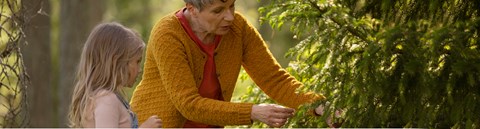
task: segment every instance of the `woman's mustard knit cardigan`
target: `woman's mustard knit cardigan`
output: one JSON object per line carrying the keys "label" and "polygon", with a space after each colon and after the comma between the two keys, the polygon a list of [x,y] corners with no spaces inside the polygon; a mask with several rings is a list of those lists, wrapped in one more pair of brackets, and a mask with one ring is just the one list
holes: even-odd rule
{"label": "woman's mustard knit cardigan", "polygon": [[172,13],[158,21],[151,32],[150,39],[146,51],[146,60],[144,66],[143,78],[135,90],[132,98],[131,105],[133,110],[138,116],[140,122],[142,122],[152,115],[157,115],[162,119],[164,127],[182,127],[187,118],[192,121],[213,125],[240,125],[251,124],[251,113],[252,103],[234,103],[230,102],[241,66],[246,70],[248,74],[253,80],[267,95],[281,104],[292,108],[296,108],[300,105],[318,99],[323,99],[323,96],[311,93],[307,94],[296,93],[295,90],[303,85],[284,70],[280,66],[273,57],[263,40],[259,34],[252,25],[248,24],[244,17],[237,13],[230,32],[222,37],[220,44],[216,48],[214,57],[216,66],[217,74],[219,80],[224,101],[215,100],[201,97],[198,93],[198,87],[201,84],[206,56],[184,30],[176,16]]}

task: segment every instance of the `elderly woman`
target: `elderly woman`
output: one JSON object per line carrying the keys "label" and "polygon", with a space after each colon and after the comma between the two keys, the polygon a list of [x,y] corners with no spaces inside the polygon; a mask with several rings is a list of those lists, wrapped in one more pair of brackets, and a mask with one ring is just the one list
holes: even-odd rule
{"label": "elderly woman", "polygon": [[[235,12],[235,0],[185,0],[185,7],[163,18],[157,22],[152,31],[146,52],[146,61],[144,67],[143,78],[134,92],[131,103],[134,111],[138,113],[138,118],[142,122],[152,115],[158,115],[163,121],[163,127],[221,127],[227,125],[244,125],[251,124],[253,120],[261,121],[273,127],[280,127],[284,125],[288,118],[292,116],[295,109],[302,104],[324,99],[322,95],[310,93],[306,94],[295,93],[295,90],[303,85],[284,70],[280,66],[273,57],[262,38],[254,27],[248,23],[242,15]],[[270,97],[286,107],[270,104],[235,103],[230,102],[241,66],[246,70],[248,74],[261,89]],[[323,114],[320,106],[314,110],[316,114]]]}

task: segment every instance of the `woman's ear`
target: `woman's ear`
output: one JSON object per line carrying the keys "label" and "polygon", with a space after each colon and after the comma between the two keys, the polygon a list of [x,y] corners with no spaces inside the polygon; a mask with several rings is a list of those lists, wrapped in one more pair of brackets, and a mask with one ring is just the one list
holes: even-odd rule
{"label": "woman's ear", "polygon": [[196,17],[197,17],[198,11],[199,10],[195,8],[192,4],[188,3],[186,5],[186,9],[187,9],[191,16]]}

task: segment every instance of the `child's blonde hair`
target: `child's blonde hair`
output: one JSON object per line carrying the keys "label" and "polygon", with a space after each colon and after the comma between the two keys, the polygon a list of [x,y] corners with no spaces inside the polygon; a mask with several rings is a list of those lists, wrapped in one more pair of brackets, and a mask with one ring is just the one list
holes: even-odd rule
{"label": "child's blonde hair", "polygon": [[90,34],[84,46],[78,67],[75,87],[73,93],[72,100],[69,113],[70,127],[80,127],[85,115],[88,104],[92,101],[91,97],[95,95],[100,90],[107,90],[116,93],[121,93],[121,88],[128,85],[129,75],[128,63],[136,57],[142,56],[145,45],[143,41],[136,32],[117,23],[104,23],[96,26]]}

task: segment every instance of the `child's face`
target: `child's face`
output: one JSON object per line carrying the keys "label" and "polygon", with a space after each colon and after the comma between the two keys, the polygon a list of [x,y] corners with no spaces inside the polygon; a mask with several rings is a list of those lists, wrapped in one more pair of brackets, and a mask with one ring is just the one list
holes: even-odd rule
{"label": "child's face", "polygon": [[141,56],[136,56],[138,57],[135,57],[130,61],[128,63],[129,70],[130,76],[129,75],[128,86],[126,87],[133,87],[133,85],[136,81],[138,74],[139,72],[140,74],[141,69],[140,65],[142,58]]}

